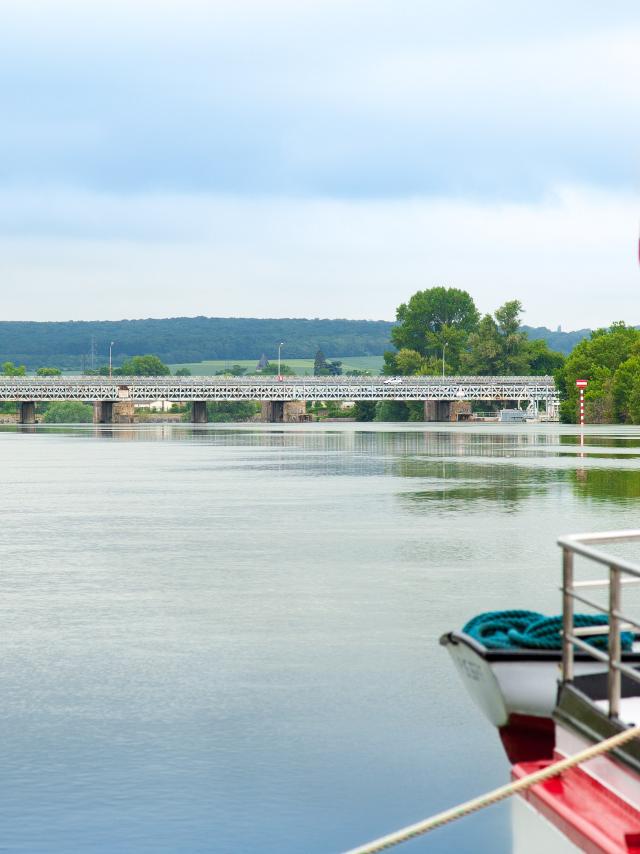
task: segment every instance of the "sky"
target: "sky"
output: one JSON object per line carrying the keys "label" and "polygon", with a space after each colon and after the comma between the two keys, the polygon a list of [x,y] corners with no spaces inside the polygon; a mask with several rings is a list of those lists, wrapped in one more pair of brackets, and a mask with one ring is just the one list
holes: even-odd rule
{"label": "sky", "polygon": [[396,307],[420,289],[442,284],[469,290],[482,312],[492,311],[509,298],[522,300],[525,323],[570,329],[602,326],[621,319],[640,325],[638,238],[640,219],[640,4],[634,2],[478,0],[135,0],[0,0],[0,279],[4,320],[53,320],[183,316],[328,317],[394,319]]}

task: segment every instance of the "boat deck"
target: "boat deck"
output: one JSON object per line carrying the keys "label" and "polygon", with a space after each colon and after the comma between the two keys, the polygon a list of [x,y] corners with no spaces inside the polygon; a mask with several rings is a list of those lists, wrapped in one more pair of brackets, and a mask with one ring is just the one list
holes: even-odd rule
{"label": "boat deck", "polygon": [[[640,724],[640,696],[635,696],[621,699],[619,719],[625,724],[629,726],[634,726]],[[608,700],[595,700],[596,707],[600,709],[606,714],[608,711]]]}

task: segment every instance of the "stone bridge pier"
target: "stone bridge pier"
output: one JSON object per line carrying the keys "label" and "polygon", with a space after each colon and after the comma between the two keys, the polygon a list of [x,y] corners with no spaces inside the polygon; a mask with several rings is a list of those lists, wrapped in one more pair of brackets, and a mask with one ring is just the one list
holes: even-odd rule
{"label": "stone bridge pier", "polygon": [[456,422],[462,420],[468,420],[472,412],[471,404],[467,401],[428,400],[424,402],[424,420],[427,422]]}
{"label": "stone bridge pier", "polygon": [[306,405],[305,401],[263,401],[261,404],[261,421],[273,423],[298,423],[306,420]]}
{"label": "stone bridge pier", "polygon": [[95,401],[93,405],[93,424],[130,424],[134,423],[135,410],[133,401]]}
{"label": "stone bridge pier", "polygon": [[36,405],[34,401],[23,401],[18,403],[18,422],[21,424],[36,424]]}

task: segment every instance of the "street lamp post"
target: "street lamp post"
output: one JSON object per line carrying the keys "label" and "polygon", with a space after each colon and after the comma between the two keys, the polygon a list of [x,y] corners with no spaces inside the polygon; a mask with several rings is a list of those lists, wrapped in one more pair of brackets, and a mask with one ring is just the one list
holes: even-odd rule
{"label": "street lamp post", "polygon": [[110,343],[109,350],[109,376],[111,379],[112,375],[112,346],[113,348],[115,342],[111,341]]}
{"label": "street lamp post", "polygon": [[445,350],[448,343],[449,342],[445,342],[443,343],[442,352],[442,380],[444,383],[445,377]]}
{"label": "street lamp post", "polygon": [[280,342],[278,346],[278,377],[280,380],[281,374],[281,348],[284,344],[284,342]]}

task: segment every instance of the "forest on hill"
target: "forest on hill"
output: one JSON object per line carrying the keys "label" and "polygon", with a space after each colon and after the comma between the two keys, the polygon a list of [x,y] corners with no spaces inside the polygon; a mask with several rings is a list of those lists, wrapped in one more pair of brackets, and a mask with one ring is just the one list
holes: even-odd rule
{"label": "forest on hill", "polygon": [[[114,341],[113,358],[118,363],[137,354],[153,353],[166,363],[188,363],[220,359],[228,360],[259,359],[264,352],[268,358],[276,357],[278,342],[285,342],[284,352],[289,359],[313,358],[319,349],[336,356],[380,356],[390,348],[391,332],[395,324],[388,321],[283,318],[278,319],[193,317],[107,321],[33,322],[25,321],[0,321],[0,363],[9,360],[33,370],[43,365],[54,365],[63,369],[82,369],[103,364],[107,361],[110,341]],[[554,332],[543,327],[535,328],[523,328],[531,339],[544,338],[552,349],[567,354],[582,338],[589,336],[589,330],[574,332]]]}
{"label": "forest on hill", "polygon": [[114,341],[113,352],[114,362],[118,363],[136,354],[153,353],[166,363],[184,363],[218,359],[259,359],[264,352],[270,360],[276,356],[279,342],[285,342],[287,358],[313,358],[320,347],[326,353],[359,356],[381,355],[389,346],[392,323],[387,321],[324,319],[280,319],[181,317],[177,318],[109,321],[32,322],[12,321],[0,322],[0,363],[9,360],[33,369],[45,364],[65,369],[87,368],[103,364],[107,361],[110,342]]}

